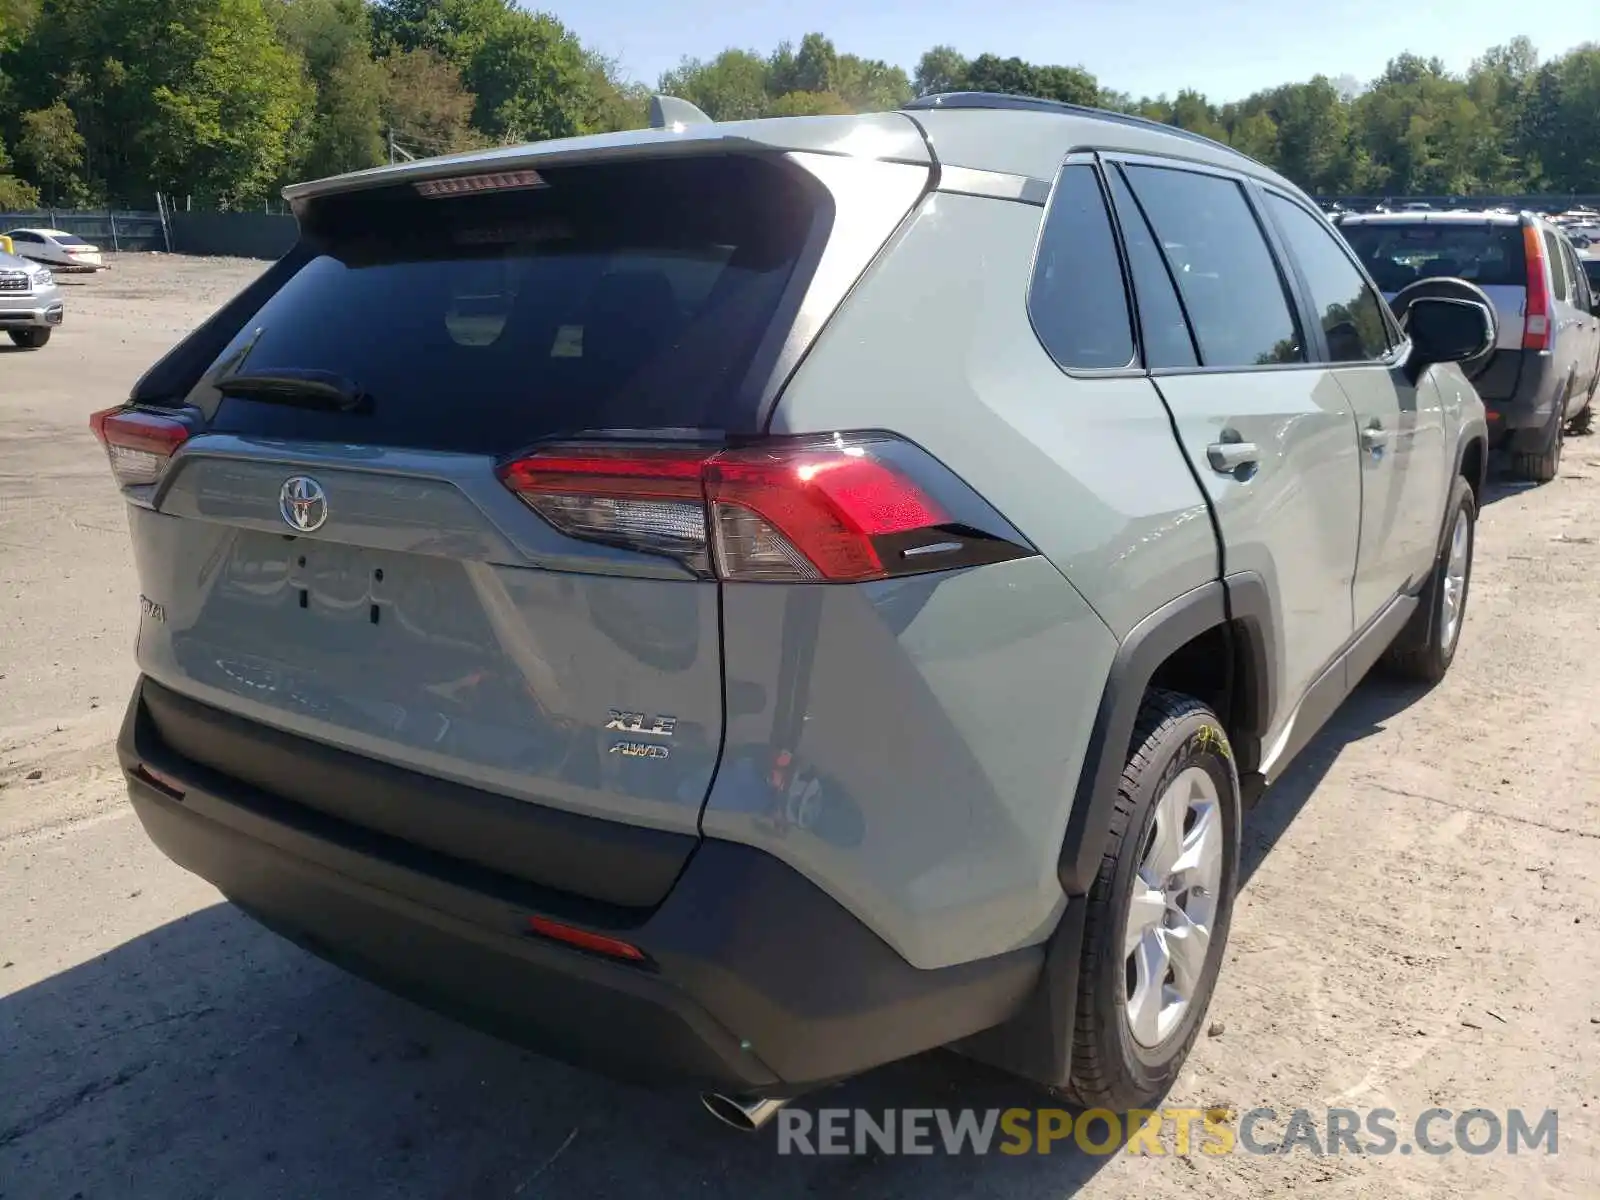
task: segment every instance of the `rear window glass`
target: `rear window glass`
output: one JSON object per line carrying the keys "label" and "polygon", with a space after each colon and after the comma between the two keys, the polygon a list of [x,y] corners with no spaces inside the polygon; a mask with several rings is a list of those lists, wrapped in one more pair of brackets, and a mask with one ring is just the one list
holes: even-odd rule
{"label": "rear window glass", "polygon": [[54,234],[53,237],[56,242],[64,246],[86,246],[91,244],[80,238],[69,234]]}
{"label": "rear window glass", "polygon": [[1390,295],[1421,278],[1460,277],[1482,286],[1526,286],[1522,229],[1515,225],[1482,225],[1453,222],[1410,224],[1358,224],[1339,227],[1381,290]]}
{"label": "rear window glass", "polygon": [[[780,164],[751,156],[568,168],[544,173],[545,187],[424,199],[411,187],[325,198],[306,218],[304,235],[315,255],[243,325],[190,395],[216,432],[502,454],[541,438],[597,431],[750,431],[758,420],[757,354],[775,350],[786,294],[827,196]],[[365,400],[350,412],[224,394],[214,385],[227,374],[269,375],[312,371],[359,390]]]}

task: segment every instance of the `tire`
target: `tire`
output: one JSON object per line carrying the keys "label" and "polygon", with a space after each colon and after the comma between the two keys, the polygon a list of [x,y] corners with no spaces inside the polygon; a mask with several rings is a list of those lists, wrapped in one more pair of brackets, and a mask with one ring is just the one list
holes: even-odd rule
{"label": "tire", "polygon": [[[1120,1112],[1154,1105],[1172,1086],[1202,1025],[1224,953],[1238,875],[1241,802],[1231,747],[1218,717],[1197,699],[1154,689],[1145,696],[1118,792],[1101,866],[1088,899],[1068,1094],[1073,1103]],[[1177,845],[1192,859],[1198,842],[1210,838],[1213,886],[1166,897],[1187,912],[1188,928],[1148,882],[1163,875],[1160,861],[1173,855],[1166,830],[1176,830]],[[1159,992],[1165,995],[1167,979],[1181,985],[1177,972],[1186,961],[1189,980],[1187,1005],[1151,1018],[1151,1005],[1137,1002],[1147,996],[1154,968],[1163,971]],[[1209,936],[1199,960],[1178,948],[1197,944],[1190,930],[1203,926],[1209,902]],[[1131,953],[1125,952],[1139,923],[1131,917],[1159,912]],[[1185,800],[1198,794],[1209,813]],[[1136,882],[1144,905],[1135,906]]]}
{"label": "tire", "polygon": [[26,349],[37,349],[43,347],[49,340],[52,331],[48,328],[25,328],[8,331],[11,340],[19,347]]}
{"label": "tire", "polygon": [[1557,404],[1545,447],[1540,451],[1512,451],[1511,466],[1514,475],[1523,480],[1539,483],[1545,483],[1555,479],[1559,471],[1566,425],[1565,410],[1566,401],[1564,396]]}
{"label": "tire", "polygon": [[[1453,661],[1464,620],[1470,586],[1477,508],[1471,489],[1464,478],[1456,477],[1446,511],[1443,542],[1414,614],[1385,654],[1384,664],[1392,675],[1431,686],[1443,679]],[[1458,533],[1464,538],[1464,560],[1456,585],[1450,584]],[[1444,597],[1453,591],[1453,623],[1447,619]]]}

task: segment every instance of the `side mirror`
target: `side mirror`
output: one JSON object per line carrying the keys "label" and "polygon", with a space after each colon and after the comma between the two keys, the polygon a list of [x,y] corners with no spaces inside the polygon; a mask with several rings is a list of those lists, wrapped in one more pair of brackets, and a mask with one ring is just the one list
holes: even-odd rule
{"label": "side mirror", "polygon": [[1470,360],[1485,353],[1493,344],[1495,333],[1493,315],[1481,304],[1466,300],[1435,296],[1418,296],[1411,304],[1407,313],[1407,331],[1411,339],[1411,350],[1408,362],[1409,372],[1414,380],[1430,365]]}

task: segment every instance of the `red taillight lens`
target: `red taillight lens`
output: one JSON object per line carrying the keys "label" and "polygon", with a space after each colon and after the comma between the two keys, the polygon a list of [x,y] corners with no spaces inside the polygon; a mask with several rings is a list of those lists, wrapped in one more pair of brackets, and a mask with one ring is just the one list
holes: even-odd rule
{"label": "red taillight lens", "polygon": [[1551,333],[1549,294],[1546,281],[1544,244],[1539,230],[1530,224],[1523,227],[1526,272],[1525,324],[1522,348],[1542,351],[1550,349]]}
{"label": "red taillight lens", "polygon": [[724,577],[757,581],[788,581],[802,578],[844,581],[880,578],[887,573],[875,542],[877,538],[940,526],[950,519],[913,481],[872,457],[861,447],[823,449],[779,448],[732,451],[715,457],[706,466],[706,491],[711,504],[718,570]]}
{"label": "red taillight lens", "polygon": [[152,483],[159,479],[172,455],[189,436],[188,426],[178,420],[141,411],[118,407],[94,413],[90,419],[90,427],[106,449],[113,475],[120,486],[131,486]]}
{"label": "red taillight lens", "polygon": [[[562,447],[539,451],[501,467],[500,478],[530,506],[568,535],[680,558],[703,574],[749,582],[858,581],[961,564],[958,558],[940,557],[965,547],[939,533],[954,521],[946,509],[902,467],[875,452],[883,446],[868,439],[848,443],[841,439],[777,441],[729,451],[608,447]],[[962,525],[968,535],[992,550],[996,541]]]}

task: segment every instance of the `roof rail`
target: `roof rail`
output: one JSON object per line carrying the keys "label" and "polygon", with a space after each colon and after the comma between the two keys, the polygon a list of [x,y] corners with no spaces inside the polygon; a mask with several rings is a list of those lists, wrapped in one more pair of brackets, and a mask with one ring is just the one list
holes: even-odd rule
{"label": "roof rail", "polygon": [[1235,148],[1195,132],[1148,118],[1095,107],[1035,97],[998,93],[968,91],[932,94],[916,98],[901,107],[906,110],[955,109],[990,109],[1068,114],[1110,121],[1134,127],[1158,130],[1183,139],[1211,146],[1247,158]]}
{"label": "roof rail", "polygon": [[652,96],[649,105],[649,126],[654,129],[661,129],[714,123],[706,113],[690,102],[674,96],[658,94]]}

